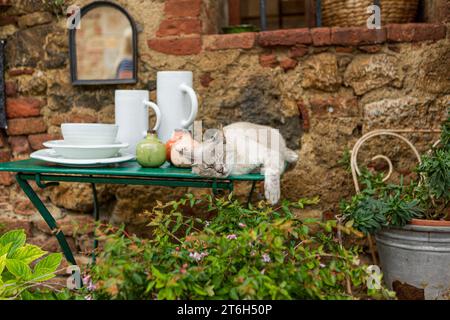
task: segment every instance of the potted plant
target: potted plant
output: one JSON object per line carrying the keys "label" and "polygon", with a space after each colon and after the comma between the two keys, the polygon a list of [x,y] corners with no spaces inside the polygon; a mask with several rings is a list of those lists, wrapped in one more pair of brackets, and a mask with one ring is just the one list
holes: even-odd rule
{"label": "potted plant", "polygon": [[360,178],[365,188],[349,202],[342,202],[341,207],[344,220],[366,234],[375,234],[378,253],[386,284],[397,291],[400,297],[418,297],[426,299],[450,299],[450,217],[449,213],[450,193],[450,118],[448,118],[443,127],[440,141],[434,145],[431,151],[423,157],[417,168],[419,179],[407,185],[401,181],[400,185],[389,185],[385,184],[383,177],[366,171],[362,172]]}

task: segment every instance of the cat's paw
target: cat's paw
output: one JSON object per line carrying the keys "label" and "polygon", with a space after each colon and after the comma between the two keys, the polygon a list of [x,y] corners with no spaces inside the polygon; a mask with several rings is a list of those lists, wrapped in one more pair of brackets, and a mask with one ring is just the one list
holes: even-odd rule
{"label": "cat's paw", "polygon": [[281,193],[280,190],[280,175],[278,171],[269,169],[265,169],[267,170],[264,170],[265,178],[264,186],[265,196],[266,200],[270,202],[269,203],[273,205],[277,203],[279,201]]}

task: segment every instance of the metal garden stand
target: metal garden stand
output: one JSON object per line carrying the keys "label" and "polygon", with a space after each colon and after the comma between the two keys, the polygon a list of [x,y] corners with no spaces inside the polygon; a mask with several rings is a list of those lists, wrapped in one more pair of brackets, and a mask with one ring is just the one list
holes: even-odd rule
{"label": "metal garden stand", "polygon": [[[220,190],[233,191],[235,181],[248,181],[252,183],[252,187],[248,197],[248,203],[250,202],[257,182],[264,180],[264,176],[257,174],[251,174],[236,176],[230,176],[226,178],[206,178],[193,174],[190,169],[178,168],[167,166],[159,168],[142,168],[134,160],[115,166],[96,168],[80,168],[53,166],[38,160],[29,159],[19,161],[0,163],[0,171],[15,172],[18,184],[41,215],[57,239],[66,258],[71,264],[76,265],[76,261],[64,235],[53,216],[28,182],[33,180],[39,188],[44,188],[57,185],[61,182],[90,183],[92,188],[94,208],[94,218],[97,222],[100,214],[96,188],[96,184],[112,184],[154,186],[179,187],[210,188],[215,193]],[[95,238],[94,243],[94,253],[98,243]],[[95,254],[93,258],[95,263]]]}

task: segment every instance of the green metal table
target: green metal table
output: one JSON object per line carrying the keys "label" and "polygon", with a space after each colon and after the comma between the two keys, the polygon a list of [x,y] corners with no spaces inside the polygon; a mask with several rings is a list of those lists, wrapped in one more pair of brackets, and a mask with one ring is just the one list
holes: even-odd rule
{"label": "green metal table", "polygon": [[[150,185],[155,186],[211,188],[215,194],[218,190],[226,190],[233,191],[235,181],[247,181],[253,183],[248,198],[248,203],[250,202],[257,182],[264,180],[264,176],[257,174],[251,174],[235,176],[231,176],[224,178],[207,178],[193,174],[189,168],[180,168],[172,167],[167,163],[159,168],[143,168],[135,161],[131,161],[106,167],[84,168],[69,167],[54,165],[38,160],[29,159],[18,161],[0,163],[0,171],[16,173],[16,180],[21,188],[41,215],[56,237],[61,248],[66,258],[71,264],[76,265],[76,262],[64,234],[58,226],[55,219],[42,201],[27,181],[34,181],[39,188],[44,188],[57,185],[61,182],[90,183],[93,191],[94,216],[95,220],[99,220],[99,208],[96,188],[96,184]],[[94,239],[94,250],[97,246],[97,241]]]}

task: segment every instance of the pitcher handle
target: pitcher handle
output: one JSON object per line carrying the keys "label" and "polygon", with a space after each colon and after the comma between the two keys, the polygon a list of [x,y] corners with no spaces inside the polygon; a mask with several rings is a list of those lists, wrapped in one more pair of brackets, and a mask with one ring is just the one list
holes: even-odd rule
{"label": "pitcher handle", "polygon": [[197,96],[194,90],[189,86],[183,83],[183,84],[179,85],[181,90],[189,95],[191,102],[191,112],[189,117],[187,120],[183,120],[181,124],[183,128],[187,128],[192,125],[192,124],[195,120],[198,112],[198,101]]}
{"label": "pitcher handle", "polygon": [[[149,107],[152,108],[155,113],[156,117],[156,123],[153,129],[154,131],[158,130],[160,125],[161,119],[161,113],[159,107],[154,103],[153,102],[144,100],[143,102],[145,106],[145,107]],[[144,137],[147,133],[145,131]]]}

